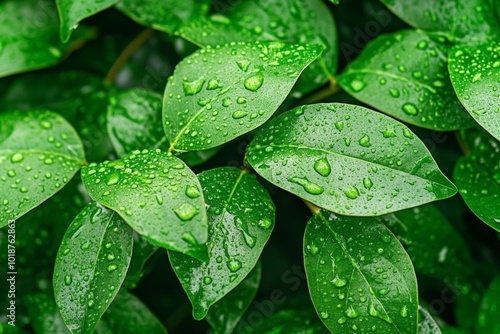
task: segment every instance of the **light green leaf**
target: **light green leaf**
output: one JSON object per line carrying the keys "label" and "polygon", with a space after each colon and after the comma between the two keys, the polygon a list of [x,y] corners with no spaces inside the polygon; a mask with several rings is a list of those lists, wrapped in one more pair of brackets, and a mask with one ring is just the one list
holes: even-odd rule
{"label": "light green leaf", "polygon": [[124,279],[130,262],[133,244],[133,232],[117,214],[91,201],[81,212],[70,225],[61,243],[55,264],[53,281],[55,297],[62,316],[69,330],[73,333],[92,333],[97,323],[112,301],[119,290]]}
{"label": "light green leaf", "polygon": [[441,330],[436,322],[432,316],[427,309],[419,305],[418,308],[418,334],[442,334]]}
{"label": "light green leaf", "polygon": [[59,26],[57,10],[55,4],[51,1],[21,0],[5,0],[0,3],[0,77],[11,75],[17,73],[43,68],[57,64],[66,54],[83,41],[91,37],[90,31],[79,29],[79,33],[71,42],[64,44],[59,40]]}
{"label": "light green leaf", "polygon": [[63,187],[74,175],[84,163],[83,146],[75,130],[60,116],[49,111],[40,110],[38,111],[13,111],[0,114],[0,227],[5,226],[9,219],[16,219],[49,198]]}
{"label": "light green leaf", "polygon": [[233,167],[225,167],[205,171],[199,174],[199,179],[206,197],[207,211],[209,223],[209,257],[208,261],[201,262],[177,252],[169,252],[170,261],[174,270],[189,298],[193,306],[193,315],[195,319],[203,319],[207,314],[209,307],[235,288],[250,272],[254,267],[274,227],[275,210],[274,205],[268,193],[258,182],[255,176]]}
{"label": "light green leaf", "polygon": [[352,328],[362,332],[375,331],[379,333],[400,333],[417,334],[417,309],[418,305],[417,282],[410,259],[397,239],[382,223],[371,217],[349,217],[341,216],[322,210],[312,218],[307,225],[304,238],[304,262],[311,298],[318,314],[329,330],[334,333],[350,333]]}
{"label": "light green leaf", "polygon": [[367,45],[356,59],[350,63],[338,78],[339,85],[357,99],[398,119],[424,128],[440,130],[453,130],[472,126],[474,122],[460,103],[450,82],[447,65],[447,58],[448,48],[443,40],[420,31],[410,30],[404,30],[393,34],[381,35]]}
{"label": "light green leaf", "polygon": [[130,334],[142,333],[155,334],[166,334],[167,332],[160,321],[157,318],[147,307],[142,301],[132,294],[123,289],[116,295],[115,299],[101,319],[104,322],[106,327],[111,333]]}
{"label": "light green leaf", "polygon": [[500,232],[500,206],[498,205],[500,197],[500,143],[494,138],[485,132],[472,129],[468,131],[469,143],[474,137],[474,144],[470,155],[460,157],[455,167],[453,174],[453,178],[457,185],[460,193],[469,208],[483,221],[495,230]]}
{"label": "light green leaf", "polygon": [[301,72],[321,53],[321,47],[317,45],[290,45],[279,42],[246,43],[240,42],[200,50],[179,62],[173,76],[169,78],[165,93],[163,108],[164,130],[171,144],[170,150],[187,151],[206,149],[218,146],[258,127],[270,118],[289,93]]}
{"label": "light green leaf", "polygon": [[446,0],[430,1],[408,0],[381,0],[391,11],[404,21],[414,27],[433,32],[437,32],[442,34],[452,41],[466,43],[474,43],[475,41],[493,38],[499,35],[499,27],[493,10],[486,0]]}
{"label": "light green leaf", "polygon": [[31,324],[37,334],[51,334],[55,333],[62,334],[70,333],[64,322],[54,299],[54,294],[51,288],[48,292],[41,292],[26,296],[26,304],[29,316],[31,320]]}
{"label": "light green leaf", "polygon": [[127,275],[123,283],[124,286],[129,289],[133,289],[137,287],[137,285],[142,277],[144,273],[144,267],[146,263],[151,257],[158,249],[158,247],[150,242],[144,237],[135,232],[133,237],[134,241],[132,257],[127,273]]}
{"label": "light green leaf", "polygon": [[500,87],[500,42],[492,42],[471,47],[463,46],[457,46],[450,50],[449,57],[449,68],[451,80],[455,90],[461,102],[469,112],[472,117],[486,130],[498,140],[500,140],[500,114],[499,95],[497,91]]}
{"label": "light green leaf", "polygon": [[258,131],[254,139],[248,146],[248,160],[257,173],[272,183],[323,208],[342,214],[364,216],[378,215],[395,211],[452,196],[456,193],[456,188],[441,172],[424,144],[404,125],[389,117],[359,106],[333,103],[298,107],[279,116],[267,126]]}
{"label": "light green leaf", "polygon": [[[128,90],[122,91],[116,93],[110,97],[110,102],[108,106],[107,123],[109,136],[119,157],[123,157],[132,151],[138,149],[154,149],[158,148],[167,150],[170,145],[166,139],[161,120],[162,118],[162,96],[154,91],[137,88]],[[218,148],[209,150],[186,152],[179,157],[190,166],[194,166],[202,163],[208,160],[218,152]]]}
{"label": "light green leaf", "polygon": [[168,33],[171,33],[184,22],[193,18],[202,17],[208,13],[211,1],[207,0],[185,0],[181,1],[171,0],[152,0],[148,1],[138,0],[122,0],[116,4],[116,8],[132,19],[140,24],[154,28],[154,29]]}
{"label": "light green leaf", "polygon": [[120,0],[56,0],[58,10],[60,19],[60,39],[64,42],[68,41],[72,32],[82,20],[108,8],[112,6]]}
{"label": "light green leaf", "polygon": [[207,321],[217,334],[232,334],[237,326],[241,318],[253,300],[258,290],[261,279],[261,262],[257,262],[257,264],[243,281],[235,288],[224,297],[210,307],[209,311],[206,317]]}
{"label": "light green leaf", "polygon": [[157,150],[153,151],[144,150],[134,151],[124,158],[111,162],[107,161],[98,165],[92,164],[82,170],[82,179],[85,187],[93,199],[114,210],[137,232],[156,245],[187,254],[201,260],[207,259],[207,248],[205,244],[207,239],[207,220],[203,195],[196,175],[179,159]]}
{"label": "light green leaf", "polygon": [[500,332],[500,323],[498,320],[498,310],[500,310],[500,276],[497,275],[490,284],[482,299],[480,304],[476,326],[476,333],[487,334],[496,334]]}

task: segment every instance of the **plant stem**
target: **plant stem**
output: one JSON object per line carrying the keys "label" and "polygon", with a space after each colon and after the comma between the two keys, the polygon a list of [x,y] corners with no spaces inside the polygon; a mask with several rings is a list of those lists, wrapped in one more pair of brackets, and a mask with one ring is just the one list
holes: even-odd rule
{"label": "plant stem", "polygon": [[460,135],[458,131],[455,131],[454,134],[458,144],[461,150],[465,155],[469,155],[471,154],[471,150]]}
{"label": "plant stem", "polygon": [[339,92],[341,89],[337,81],[334,77],[330,77],[330,84],[326,88],[319,91],[310,96],[304,100],[303,99],[303,104],[311,104],[319,102]]}
{"label": "plant stem", "polygon": [[154,35],[155,30],[149,28],[144,30],[135,37],[127,46],[122,52],[110,69],[105,78],[103,83],[110,85],[112,84],[116,76],[120,70],[126,63],[131,56],[136,52],[138,48]]}
{"label": "plant stem", "polygon": [[320,214],[321,208],[312,203],[305,199],[302,199],[302,200],[314,215]]}

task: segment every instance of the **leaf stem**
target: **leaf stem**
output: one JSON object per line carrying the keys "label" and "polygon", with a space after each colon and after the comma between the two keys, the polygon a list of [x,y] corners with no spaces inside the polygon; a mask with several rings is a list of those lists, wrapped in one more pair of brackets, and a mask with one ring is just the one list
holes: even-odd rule
{"label": "leaf stem", "polygon": [[471,154],[471,150],[460,135],[458,131],[455,131],[454,134],[458,144],[461,150],[466,156]]}
{"label": "leaf stem", "polygon": [[302,200],[314,215],[318,215],[320,213],[321,209],[321,208],[312,203],[305,199],[302,199]]}
{"label": "leaf stem", "polygon": [[110,85],[112,84],[116,76],[120,70],[126,63],[131,56],[136,52],[138,48],[153,36],[155,32],[155,30],[149,28],[144,30],[135,37],[127,46],[122,52],[111,67],[104,80],[104,83]]}
{"label": "leaf stem", "polygon": [[341,89],[337,81],[334,77],[330,77],[329,83],[328,87],[325,88],[315,93],[307,98],[303,100],[303,104],[311,104],[319,102],[339,92]]}
{"label": "leaf stem", "polygon": [[249,162],[248,162],[247,158],[248,152],[246,152],[244,158],[242,168],[241,166],[242,171],[246,173],[246,174],[251,173],[251,172],[253,169]]}

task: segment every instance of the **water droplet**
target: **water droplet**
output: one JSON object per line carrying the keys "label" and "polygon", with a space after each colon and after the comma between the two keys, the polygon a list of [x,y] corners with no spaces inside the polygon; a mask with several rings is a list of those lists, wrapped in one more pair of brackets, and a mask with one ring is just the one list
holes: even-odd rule
{"label": "water droplet", "polygon": [[208,81],[207,86],[207,90],[214,90],[218,88],[219,88],[219,84],[218,80],[214,79],[212,79]]}
{"label": "water droplet", "polygon": [[16,172],[13,170],[9,170],[7,173],[8,176],[10,177],[14,177],[16,176]]}
{"label": "water droplet", "polygon": [[331,167],[327,159],[325,158],[321,158],[314,163],[314,168],[316,172],[325,177],[329,176],[331,172]]}
{"label": "water droplet", "polygon": [[264,218],[260,220],[259,221],[257,224],[258,227],[262,229],[269,229],[272,225],[272,221],[266,218]]}
{"label": "water droplet", "polygon": [[354,186],[350,186],[349,188],[344,189],[344,192],[346,196],[350,199],[354,199],[358,198],[359,194],[359,193],[358,189]]}
{"label": "water droplet", "polygon": [[399,90],[395,88],[391,88],[389,91],[389,93],[392,97],[397,98],[401,95],[400,94]]}
{"label": "water droplet", "polygon": [[347,317],[353,319],[358,317],[359,315],[359,314],[351,305],[345,312]]}
{"label": "water droplet", "polygon": [[183,204],[173,210],[175,214],[176,214],[178,218],[184,221],[187,221],[191,219],[198,213],[198,209],[193,205],[189,203],[183,203]]}
{"label": "water droplet", "polygon": [[227,262],[227,266],[231,272],[237,272],[242,266],[241,262],[237,260],[231,260]]}
{"label": "water droplet", "polygon": [[425,40],[421,40],[417,45],[417,49],[421,50],[425,50],[428,46],[428,42]]}
{"label": "water droplet", "polygon": [[408,309],[406,305],[405,305],[400,309],[400,313],[401,317],[406,318],[408,315]]}
{"label": "water droplet", "polygon": [[351,81],[350,85],[351,89],[355,92],[358,92],[362,90],[366,87],[366,83],[360,80],[355,79]]}
{"label": "water droplet", "polygon": [[117,265],[113,264],[111,264],[107,267],[107,271],[110,272],[112,272],[116,270],[117,269]]}
{"label": "water droplet", "polygon": [[159,205],[162,205],[164,202],[162,196],[161,196],[157,194],[156,196],[156,200]]}
{"label": "water droplet", "polygon": [[311,255],[315,255],[319,252],[319,248],[315,245],[314,244],[310,245],[307,245],[307,248]]}
{"label": "water droplet", "polygon": [[347,280],[345,279],[339,278],[338,276],[334,276],[336,277],[332,280],[332,282],[335,286],[339,288],[343,287],[347,284]]}
{"label": "water droplet", "polygon": [[185,194],[190,198],[196,198],[200,196],[200,192],[197,186],[193,186],[189,185],[187,187],[186,185]]}
{"label": "water droplet", "polygon": [[16,163],[21,162],[24,158],[24,156],[20,153],[16,153],[12,155],[10,159],[12,163]]}
{"label": "water droplet", "polygon": [[207,285],[212,283],[212,278],[210,277],[204,277],[204,284],[205,284]]}
{"label": "water droplet", "polygon": [[370,141],[370,137],[369,136],[365,134],[359,141],[359,144],[364,147],[370,147],[371,145]]}
{"label": "water droplet", "polygon": [[404,104],[403,103],[402,109],[404,112],[410,115],[416,115],[418,114],[418,110],[415,104],[411,103],[412,102],[408,102]]}
{"label": "water droplet", "polygon": [[342,318],[339,318],[337,322],[339,323],[337,324],[343,324],[348,320],[344,317],[340,317]]}
{"label": "water droplet", "polygon": [[264,75],[260,72],[258,72],[253,75],[245,79],[244,83],[244,87],[249,90],[254,92],[258,90],[262,85],[264,80]]}
{"label": "water droplet", "polygon": [[114,174],[110,174],[107,179],[107,183],[105,183],[109,186],[113,185],[118,184],[121,178],[120,174],[116,173],[112,173]]}
{"label": "water droplet", "polygon": [[190,95],[194,95],[200,92],[205,82],[205,78],[200,78],[191,82],[186,82],[188,81],[183,82],[183,86],[184,94],[188,96]]}
{"label": "water droplet", "polygon": [[244,110],[237,110],[232,113],[232,117],[235,119],[240,119],[248,115],[248,112]]}
{"label": "water droplet", "polygon": [[328,312],[324,311],[325,312],[320,312],[320,315],[322,319],[328,319],[329,317],[329,316]]}
{"label": "water droplet", "polygon": [[72,279],[71,276],[65,276],[64,279],[64,281],[66,285],[70,285],[72,283]]}
{"label": "water droplet", "polygon": [[365,188],[369,190],[373,185],[372,180],[370,178],[366,177],[363,180],[363,184]]}
{"label": "water droplet", "polygon": [[323,193],[324,192],[324,188],[310,181],[306,178],[295,177],[293,178],[289,178],[288,181],[299,185],[303,187],[306,192],[313,195],[319,195]]}
{"label": "water droplet", "polygon": [[251,62],[247,60],[243,59],[244,60],[238,60],[236,63],[240,69],[244,71],[245,72],[247,72],[248,69],[251,64]]}
{"label": "water droplet", "polygon": [[40,122],[40,126],[45,129],[49,129],[52,128],[52,123],[49,121],[44,120]]}
{"label": "water droplet", "polygon": [[199,244],[198,243],[196,239],[193,235],[192,233],[188,232],[186,233],[184,233],[181,237],[181,239],[190,244],[195,246]]}
{"label": "water droplet", "polygon": [[344,127],[344,123],[343,121],[339,121],[335,123],[335,126],[337,130],[342,131]]}

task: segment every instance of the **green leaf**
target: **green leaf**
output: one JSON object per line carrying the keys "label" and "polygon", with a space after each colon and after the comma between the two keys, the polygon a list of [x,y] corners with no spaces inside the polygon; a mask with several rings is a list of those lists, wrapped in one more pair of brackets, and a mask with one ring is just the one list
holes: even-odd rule
{"label": "green leaf", "polygon": [[498,24],[492,7],[484,0],[449,0],[427,1],[425,2],[417,0],[381,0],[391,11],[404,21],[414,27],[443,34],[451,41],[466,43],[474,43],[475,41],[493,38],[499,35]]}
{"label": "green leaf", "polygon": [[418,333],[421,334],[442,334],[441,330],[429,311],[420,305],[418,307]]}
{"label": "green leaf", "polygon": [[45,110],[37,111],[13,111],[0,114],[0,200],[2,207],[0,211],[0,227],[5,226],[9,219],[16,219],[49,198],[62,188],[74,175],[84,163],[84,156],[82,143],[75,131],[63,118],[56,114]]}
{"label": "green leaf", "polygon": [[92,333],[97,323],[110,304],[113,300],[123,281],[129,265],[132,252],[133,242],[132,231],[117,214],[91,201],[81,212],[70,225],[61,243],[55,265],[53,283],[56,300],[65,323],[72,333]]}
{"label": "green leaf", "polygon": [[132,19],[140,24],[154,28],[154,29],[168,33],[171,33],[184,22],[197,17],[202,17],[208,13],[211,1],[207,0],[186,0],[182,1],[170,0],[153,0],[149,1],[137,0],[122,0],[116,4],[116,8]]}
{"label": "green leaf", "polygon": [[166,334],[167,332],[161,323],[151,311],[137,297],[123,289],[117,294],[115,299],[103,316],[102,320],[111,333],[132,334],[140,333],[157,334]]}
{"label": "green leaf", "polygon": [[248,43],[239,42],[215,47],[207,47],[182,60],[177,66],[173,76],[169,78],[165,93],[163,108],[164,130],[171,144],[170,150],[185,151],[201,150],[218,146],[254,129],[267,121],[285,99],[302,71],[315,59],[319,56],[322,48],[318,45],[290,45],[278,42]]}
{"label": "green leaf", "polygon": [[30,295],[27,296],[26,301],[27,307],[33,328],[37,334],[51,334],[56,333],[63,334],[70,333],[64,322],[54,299],[54,295],[51,288],[48,292],[42,292]]}
{"label": "green leaf", "polygon": [[257,262],[257,264],[243,281],[235,288],[224,297],[210,307],[209,311],[205,319],[206,319],[215,332],[219,334],[232,334],[237,326],[241,318],[252,302],[258,290],[261,279],[261,262]]}
{"label": "green leaf", "polygon": [[417,309],[418,305],[417,282],[410,259],[397,239],[382,223],[371,217],[349,217],[341,216],[322,210],[307,223],[304,239],[304,260],[307,279],[312,301],[320,317],[329,330],[334,333],[349,333],[351,329],[362,331],[375,331],[379,333],[417,333]]}
{"label": "green leaf", "polygon": [[440,171],[425,145],[405,126],[392,118],[359,106],[333,103],[298,107],[279,116],[270,124],[258,131],[254,139],[248,146],[248,160],[257,173],[272,183],[323,208],[342,214],[363,216],[378,215],[395,211],[452,196],[456,193],[456,188]]}
{"label": "green leaf", "polygon": [[32,333],[20,328],[20,326],[14,326],[10,324],[6,323],[0,323],[0,334],[27,334]]}
{"label": "green leaf", "polygon": [[476,333],[487,334],[496,334],[500,332],[500,323],[498,320],[498,311],[500,308],[500,276],[497,275],[490,284],[481,301],[479,309],[476,327]]}
{"label": "green leaf", "polygon": [[85,1],[77,0],[56,0],[58,10],[60,19],[60,39],[64,42],[68,41],[72,32],[82,20],[108,8],[112,6],[120,0],[83,0]]}
{"label": "green leaf", "polygon": [[472,126],[474,122],[460,103],[448,77],[447,58],[448,48],[443,40],[420,31],[404,30],[392,34],[382,35],[370,42],[356,59],[350,63],[338,78],[339,85],[355,98],[396,118],[424,128],[440,130],[453,130]]}
{"label": "green leaf", "polygon": [[[110,102],[108,106],[107,123],[109,136],[118,156],[123,157],[132,151],[138,149],[154,149],[158,148],[168,150],[169,144],[164,134],[162,123],[162,96],[154,91],[137,88],[118,92],[110,96]],[[212,150],[187,152],[179,157],[190,166],[198,165],[208,160],[219,151],[217,149],[210,149]]]}
{"label": "green leaf", "polygon": [[92,164],[82,170],[82,180],[89,194],[93,199],[114,210],[137,232],[156,245],[187,254],[201,260],[206,259],[207,249],[205,243],[207,239],[207,220],[204,200],[200,184],[194,173],[179,159],[157,150],[153,151],[134,151],[124,158],[111,162],[107,161],[100,164]]}
{"label": "green leaf", "polygon": [[193,317],[199,320],[205,317],[210,306],[219,300],[236,287],[250,272],[254,267],[274,227],[275,210],[274,205],[267,191],[259,184],[254,175],[250,175],[245,172],[233,167],[225,167],[205,171],[199,174],[199,179],[206,197],[207,211],[210,223],[208,244],[209,248],[209,261],[201,262],[179,253],[169,252],[170,261],[174,270],[189,298],[193,306]]}
{"label": "green leaf", "polygon": [[444,282],[452,282],[453,286],[463,294],[467,294],[471,289],[471,281],[475,276],[474,263],[467,244],[442,213],[432,203],[417,207],[399,211],[379,218],[394,233],[405,248],[411,259],[416,272],[427,276],[436,278]]}
{"label": "green leaf", "polygon": [[471,47],[463,46],[457,46],[450,50],[449,57],[449,68],[451,80],[455,90],[461,102],[469,112],[472,117],[486,130],[498,140],[500,140],[500,107],[498,103],[498,93],[497,91],[500,87],[500,42],[492,42]]}
{"label": "green leaf", "polygon": [[150,242],[144,237],[135,232],[133,237],[134,241],[132,257],[127,273],[126,277],[123,284],[126,288],[131,289],[136,288],[138,284],[144,273],[144,267],[146,263],[151,257],[158,249],[158,247]]}
{"label": "green leaf", "polygon": [[43,68],[57,64],[66,54],[83,41],[90,38],[90,32],[85,30],[79,30],[79,34],[70,43],[64,44],[59,40],[59,26],[57,10],[52,1],[21,0],[5,0],[0,3],[0,77],[11,75],[17,73]]}

